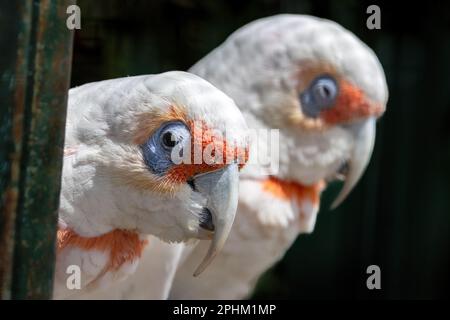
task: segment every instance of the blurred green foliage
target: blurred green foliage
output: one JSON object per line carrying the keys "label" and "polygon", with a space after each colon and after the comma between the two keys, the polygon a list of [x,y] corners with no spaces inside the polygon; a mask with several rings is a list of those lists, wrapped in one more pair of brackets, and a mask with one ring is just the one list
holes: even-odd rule
{"label": "blurred green foliage", "polygon": [[[325,193],[320,214],[313,234],[300,236],[283,260],[262,277],[254,296],[258,298],[440,298],[449,296],[450,282],[450,18],[450,2],[439,1],[418,4],[380,3],[382,24],[381,30],[366,29],[366,6],[377,2],[349,0],[301,1],[297,0],[225,1],[176,0],[168,1],[98,1],[78,0],[82,13],[82,29],[76,33],[72,82],[72,86],[101,79],[148,73],[156,73],[176,69],[185,70],[224,40],[231,32],[254,19],[279,13],[296,13],[316,15],[334,20],[353,32],[375,50],[385,69],[390,91],[388,110],[378,125],[376,146],[371,163],[364,177],[348,199],[340,208],[332,212],[327,209],[338,190],[339,185],[332,185]],[[366,287],[366,267],[374,263],[381,267],[381,290],[369,291]]]}

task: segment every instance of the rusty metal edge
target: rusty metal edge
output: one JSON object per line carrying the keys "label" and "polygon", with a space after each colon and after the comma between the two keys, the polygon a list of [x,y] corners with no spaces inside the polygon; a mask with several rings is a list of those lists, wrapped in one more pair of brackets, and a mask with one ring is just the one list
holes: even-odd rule
{"label": "rusty metal edge", "polygon": [[14,80],[15,86],[12,95],[13,107],[11,133],[12,140],[14,145],[13,152],[9,155],[10,161],[10,177],[8,186],[4,192],[4,205],[2,209],[3,224],[1,229],[0,240],[0,255],[1,259],[0,268],[0,299],[11,299],[12,270],[14,246],[16,212],[18,205],[19,193],[18,188],[20,176],[20,164],[22,157],[23,119],[23,114],[25,106],[25,97],[27,73],[28,57],[27,53],[28,49],[30,32],[30,20],[32,12],[31,1],[16,2],[18,12],[21,20],[17,22],[20,30],[17,35],[17,41],[16,45],[17,53],[15,64]]}
{"label": "rusty metal edge", "polygon": [[[32,16],[32,24],[30,36],[30,44],[28,52],[28,75],[23,124],[22,149],[19,190],[19,198],[17,210],[13,273],[11,284],[11,299],[51,299],[52,291],[55,251],[54,244],[56,236],[57,215],[59,203],[60,178],[62,166],[62,157],[64,138],[67,95],[70,83],[73,36],[73,32],[67,32],[60,44],[67,55],[59,57],[64,60],[58,67],[62,67],[65,72],[65,77],[60,84],[59,93],[46,86],[45,81],[54,75],[50,70],[44,68],[44,64],[49,63],[47,55],[48,51],[44,53],[46,41],[52,41],[51,33],[65,25],[65,21],[61,14],[62,10],[76,1],[60,1],[43,0],[33,1]],[[62,117],[55,122],[54,134],[57,138],[58,145],[52,148],[59,148],[51,169],[60,172],[47,181],[53,184],[52,193],[48,194],[49,200],[46,217],[36,215],[37,205],[33,196],[39,193],[39,183],[34,178],[33,170],[49,170],[49,168],[36,166],[36,162],[29,154],[34,150],[39,150],[38,141],[40,128],[43,124],[42,119],[38,121],[43,109],[52,107],[52,103],[44,101],[45,97],[53,94],[62,98],[62,104],[57,112],[46,110],[54,114],[49,117]],[[46,240],[32,238],[39,234],[39,228],[50,230]],[[59,16],[49,14],[49,10],[59,10]],[[46,252],[45,258],[38,256],[41,252]],[[38,222],[45,222],[40,226]]]}

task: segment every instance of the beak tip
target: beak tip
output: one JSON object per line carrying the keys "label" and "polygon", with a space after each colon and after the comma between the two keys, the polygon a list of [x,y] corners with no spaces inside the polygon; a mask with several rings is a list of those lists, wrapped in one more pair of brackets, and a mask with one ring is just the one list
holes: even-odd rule
{"label": "beak tip", "polygon": [[336,198],[330,206],[330,210],[335,210],[342,202],[342,200],[339,200],[337,197],[337,200]]}
{"label": "beak tip", "polygon": [[203,273],[203,271],[207,268],[214,258],[215,256],[215,254],[211,254],[209,251],[207,255],[201,263],[196,269],[193,274],[194,277],[198,277],[199,275]]}
{"label": "beak tip", "polygon": [[205,268],[200,269],[200,267],[199,267],[194,271],[193,276],[193,277],[197,277],[201,275],[203,272]]}
{"label": "beak tip", "polygon": [[330,206],[331,211],[332,210],[335,210],[337,208],[343,203],[347,196],[348,195],[346,191],[346,193],[343,193],[342,190],[334,200]]}

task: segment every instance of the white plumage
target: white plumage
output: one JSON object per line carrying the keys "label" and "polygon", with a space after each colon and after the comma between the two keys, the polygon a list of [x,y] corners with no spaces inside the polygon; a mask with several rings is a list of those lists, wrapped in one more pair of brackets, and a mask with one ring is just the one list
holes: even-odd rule
{"label": "white plumage", "polygon": [[[246,125],[241,114],[231,99],[207,82],[194,75],[183,72],[170,72],[162,74],[122,78],[87,84],[70,90],[69,95],[61,197],[59,214],[58,249],[55,280],[55,299],[78,294],[100,287],[106,287],[135,271],[148,233],[168,242],[186,241],[193,238],[210,238],[212,234],[206,233],[201,226],[204,208],[223,200],[227,203],[216,211],[210,208],[215,230],[213,244],[218,233],[226,234],[217,218],[223,216],[231,224],[237,200],[233,200],[233,194],[237,193],[237,188],[227,175],[233,176],[231,166],[187,165],[170,163],[164,172],[157,172],[145,160],[145,152],[159,152],[165,157],[170,156],[169,151],[160,146],[162,140],[156,139],[148,151],[142,147],[168,123],[183,128],[198,120],[206,127],[226,135],[227,142],[239,148],[246,148]],[[81,282],[83,290],[68,290],[66,286],[67,275],[66,270],[69,265],[79,266],[82,272]],[[224,194],[214,195],[214,190],[194,190],[187,182],[190,178],[195,185],[216,180],[221,173]],[[177,249],[173,255],[169,252],[165,256],[152,257],[162,265],[174,263]],[[189,148],[191,141],[187,138],[178,142]],[[155,288],[163,288],[165,284],[155,281]],[[149,245],[150,249],[159,241],[151,240]],[[202,178],[196,178],[202,172]]]}
{"label": "white plumage", "polygon": [[[189,276],[195,261],[205,244],[201,243],[195,249],[189,248],[183,253],[186,259],[181,265],[175,277],[170,298],[181,299],[228,299],[245,298],[251,293],[260,275],[282,258],[299,233],[312,232],[320,203],[302,193],[305,187],[319,197],[325,181],[334,180],[343,164],[348,163],[350,167],[344,192],[339,201],[349,192],[362,173],[369,159],[373,145],[374,119],[384,111],[387,98],[387,87],[382,67],[372,50],[349,32],[334,22],[309,16],[293,15],[281,15],[258,20],[238,30],[221,45],[189,70],[210,81],[234,99],[244,115],[250,128],[280,128],[280,171],[272,177],[276,183],[267,185],[267,180],[249,166],[241,174],[239,207],[235,223],[227,243],[221,254],[211,267],[196,280]],[[304,114],[299,96],[303,88],[310,84],[308,77],[330,73],[340,81],[341,97],[346,86],[360,90],[366,102],[378,105],[378,111],[362,116],[358,107],[348,110],[346,105],[362,103],[355,100],[360,96],[350,90],[342,106],[348,113],[349,118],[337,123],[320,119],[310,119]],[[284,198],[269,188],[280,188]]]}

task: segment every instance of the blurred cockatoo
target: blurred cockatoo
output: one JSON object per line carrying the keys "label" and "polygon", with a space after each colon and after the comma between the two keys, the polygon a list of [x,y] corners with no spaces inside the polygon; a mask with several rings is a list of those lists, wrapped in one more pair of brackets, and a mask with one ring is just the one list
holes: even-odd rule
{"label": "blurred cockatoo", "polygon": [[[238,200],[238,171],[247,155],[246,125],[241,113],[231,99],[207,82],[194,75],[183,72],[170,72],[162,74],[131,77],[91,83],[70,90],[69,95],[62,186],[59,215],[58,246],[55,280],[55,298],[64,298],[111,285],[133,273],[145,247],[155,245],[145,237],[149,234],[167,242],[182,242],[192,238],[212,239],[210,249],[198,268],[199,273],[205,268],[223,245],[233,222]],[[176,250],[151,258],[163,264],[176,265],[177,254]],[[205,163],[206,148],[217,152]],[[214,157],[219,149],[226,158]],[[160,289],[162,285],[155,281],[155,286]],[[145,284],[152,288],[152,283]]]}
{"label": "blurred cockatoo", "polygon": [[[238,213],[227,243],[221,253],[208,270],[195,280],[191,275],[197,261],[204,249],[205,243],[186,249],[173,282],[170,298],[186,299],[226,299],[245,298],[251,293],[260,275],[280,259],[300,233],[312,232],[319,208],[320,194],[327,182],[342,174],[345,178],[344,187],[333,204],[333,208],[344,200],[360,178],[369,162],[374,144],[376,119],[385,111],[388,94],[386,82],[382,67],[373,51],[350,32],[334,22],[305,15],[279,15],[258,20],[236,31],[221,45],[191,68],[192,72],[206,79],[232,97],[243,113],[250,128],[279,129],[279,171],[273,174],[260,166],[249,165],[241,172]],[[256,144],[252,143],[249,163],[254,163],[251,158],[259,155],[253,148]]]}

